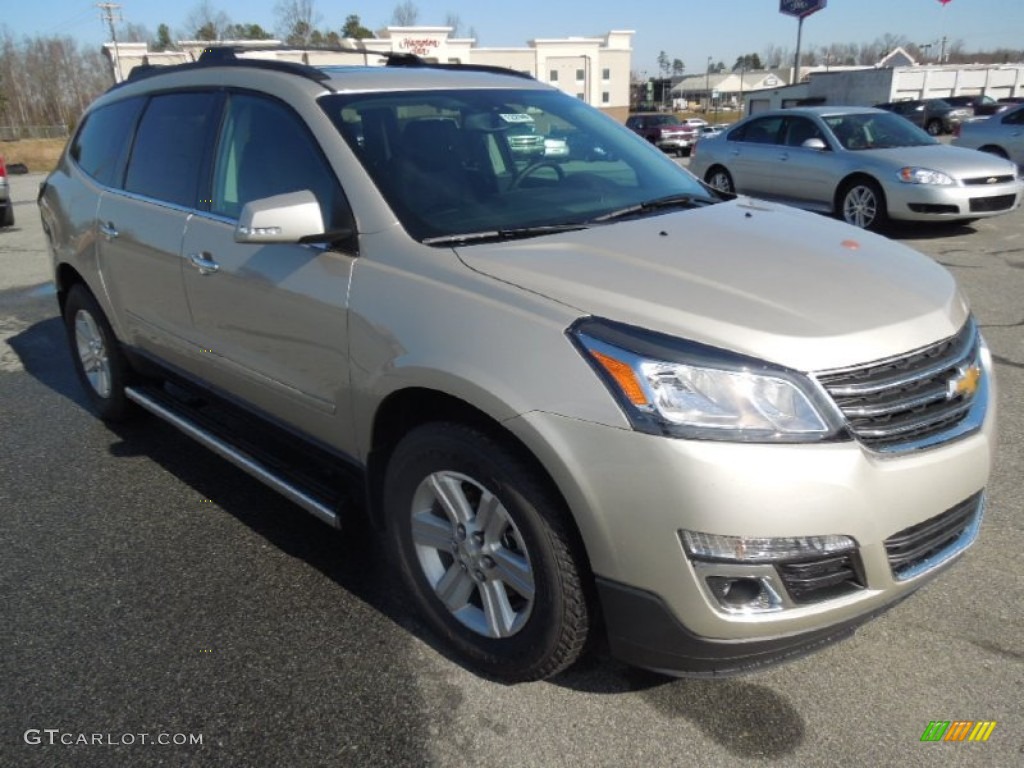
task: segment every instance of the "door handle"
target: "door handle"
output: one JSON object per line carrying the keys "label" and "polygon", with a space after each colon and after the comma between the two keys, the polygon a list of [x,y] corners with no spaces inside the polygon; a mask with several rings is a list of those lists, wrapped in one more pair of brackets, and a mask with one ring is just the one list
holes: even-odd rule
{"label": "door handle", "polygon": [[100,223],[99,230],[107,241],[111,241],[119,236],[119,232],[116,228],[113,222]]}
{"label": "door handle", "polygon": [[220,266],[212,257],[212,255],[206,252],[189,254],[188,258],[190,262],[198,271],[200,275],[209,275],[215,273],[219,270]]}
{"label": "door handle", "polygon": [[779,160],[783,161],[787,161],[789,157],[789,153],[781,153],[779,156]]}

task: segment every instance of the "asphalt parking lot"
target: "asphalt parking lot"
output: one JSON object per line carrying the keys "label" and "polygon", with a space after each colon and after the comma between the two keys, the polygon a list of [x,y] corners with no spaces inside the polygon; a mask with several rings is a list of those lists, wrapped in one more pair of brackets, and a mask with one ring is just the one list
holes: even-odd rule
{"label": "asphalt parking lot", "polygon": [[[846,641],[813,656],[759,674],[720,681],[674,680],[628,668],[600,655],[548,682],[505,687],[475,677],[450,661],[410,613],[379,551],[364,537],[337,534],[165,424],[146,419],[114,430],[91,417],[73,374],[49,281],[48,259],[33,199],[40,175],[11,177],[18,226],[0,232],[0,592],[0,766],[283,765],[491,766],[796,766],[1024,765],[1024,567],[1024,489],[1024,210],[966,227],[901,227],[890,234],[949,267],[968,296],[998,365],[1001,449],[989,493],[989,509],[978,544],[944,576]],[[987,743],[921,743],[922,732],[932,720],[987,720],[998,722]]]}

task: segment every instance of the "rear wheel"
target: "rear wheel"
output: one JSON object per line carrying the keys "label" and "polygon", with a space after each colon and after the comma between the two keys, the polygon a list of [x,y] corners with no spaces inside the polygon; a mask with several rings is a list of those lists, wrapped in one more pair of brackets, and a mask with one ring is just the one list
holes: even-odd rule
{"label": "rear wheel", "polygon": [[124,390],[132,377],[133,372],[105,315],[92,294],[83,284],[76,284],[69,291],[64,310],[64,320],[76,373],[92,405],[101,418],[108,421],[122,421],[134,413],[134,404],[126,398]]}
{"label": "rear wheel", "polygon": [[926,129],[929,134],[933,136],[940,136],[943,132],[942,122],[937,119],[932,119],[926,124]]}
{"label": "rear wheel", "polygon": [[729,194],[735,194],[735,189],[733,180],[730,173],[724,168],[720,166],[713,166],[706,174],[705,181],[714,188],[722,192]]}
{"label": "rear wheel", "polygon": [[844,221],[855,226],[866,229],[876,230],[884,226],[888,219],[885,197],[881,187],[871,179],[864,178],[854,180],[846,184],[840,196],[840,202],[839,211]]}
{"label": "rear wheel", "polygon": [[544,679],[572,664],[583,650],[593,619],[585,581],[586,563],[561,500],[533,465],[512,448],[474,428],[452,423],[434,423],[415,428],[398,445],[388,465],[385,484],[385,504],[391,544],[404,580],[423,616],[438,634],[453,644],[461,659],[481,674],[508,682]]}
{"label": "rear wheel", "polygon": [[13,203],[9,202],[8,203],[0,216],[0,227],[10,227],[14,225],[15,221],[13,206]]}

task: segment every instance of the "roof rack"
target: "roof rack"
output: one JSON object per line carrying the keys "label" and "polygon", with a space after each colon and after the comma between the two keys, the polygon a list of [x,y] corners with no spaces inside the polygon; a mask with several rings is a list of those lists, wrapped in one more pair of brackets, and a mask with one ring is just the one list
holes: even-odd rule
{"label": "roof rack", "polygon": [[529,74],[492,65],[432,62],[410,53],[378,51],[366,48],[362,43],[358,47],[338,46],[319,46],[299,47],[284,45],[270,46],[222,45],[212,44],[204,49],[196,61],[166,66],[145,64],[135,67],[124,82],[133,82],[157,75],[214,66],[242,66],[290,73],[323,83],[332,77],[321,68],[301,63],[271,59],[240,57],[239,54],[251,52],[284,51],[348,53],[365,57],[376,56],[385,58],[387,67],[444,69],[483,72],[533,79]]}

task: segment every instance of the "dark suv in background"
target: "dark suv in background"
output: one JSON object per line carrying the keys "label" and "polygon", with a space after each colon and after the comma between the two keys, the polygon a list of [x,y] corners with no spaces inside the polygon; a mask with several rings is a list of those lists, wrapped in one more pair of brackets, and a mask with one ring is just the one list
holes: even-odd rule
{"label": "dark suv in background", "polygon": [[902,116],[934,136],[953,133],[960,124],[974,116],[974,110],[969,107],[956,107],[944,99],[924,99],[891,102],[874,105],[878,108],[886,110]]}
{"label": "dark suv in background", "polygon": [[967,107],[973,110],[974,117],[984,117],[993,115],[1003,111],[1009,108],[1011,104],[1005,103],[1001,103],[989,96],[985,95],[962,95],[956,96],[944,97],[942,100],[954,107],[961,108]]}

